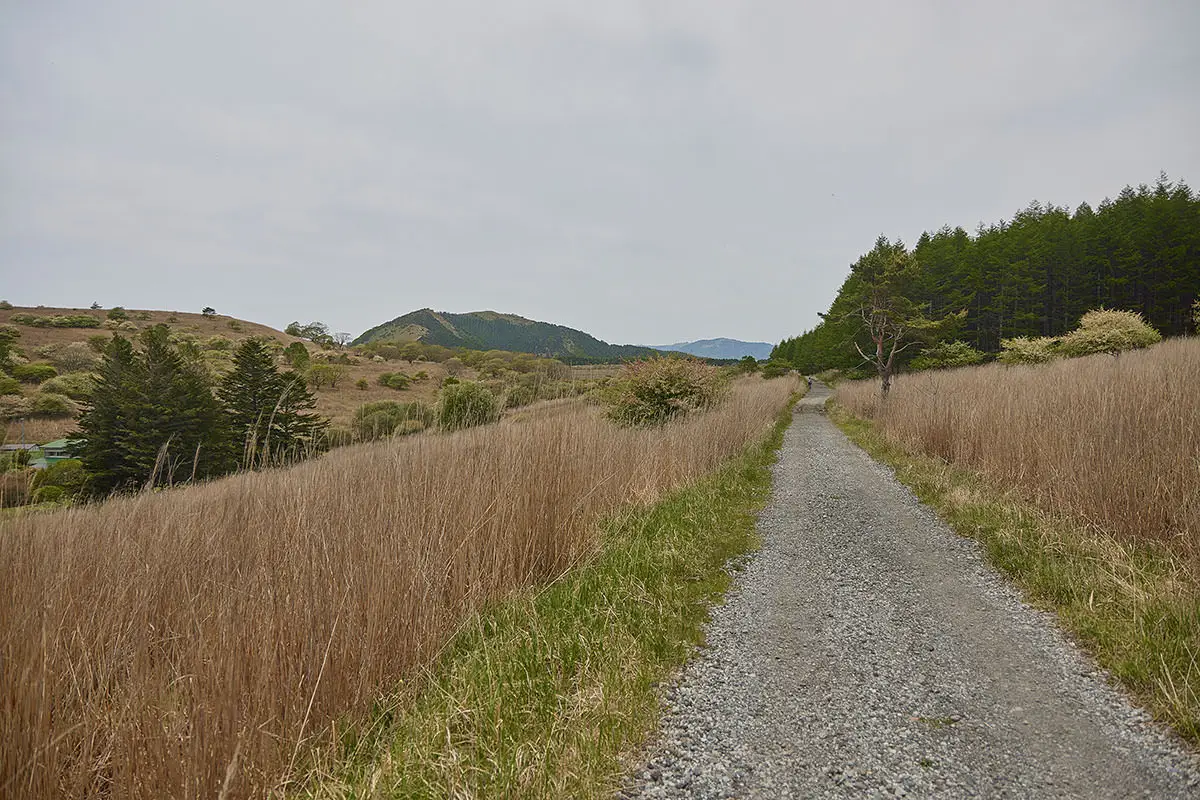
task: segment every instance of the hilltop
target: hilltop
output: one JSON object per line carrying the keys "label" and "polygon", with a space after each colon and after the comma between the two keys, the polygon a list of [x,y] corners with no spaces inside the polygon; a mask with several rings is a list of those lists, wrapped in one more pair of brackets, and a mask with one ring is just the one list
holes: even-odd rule
{"label": "hilltop", "polygon": [[650,345],[654,350],[682,352],[702,358],[717,359],[739,359],[747,355],[763,361],[769,357],[774,345],[770,343],[760,342],[749,342],[726,338],[715,338],[667,345]]}
{"label": "hilltop", "polygon": [[610,344],[581,331],[564,326],[527,319],[516,315],[487,311],[464,313],[439,312],[426,308],[402,316],[368,330],[354,341],[355,345],[383,342],[419,342],[446,347],[519,352],[555,358],[573,363],[614,361],[651,355],[656,351],[652,348]]}

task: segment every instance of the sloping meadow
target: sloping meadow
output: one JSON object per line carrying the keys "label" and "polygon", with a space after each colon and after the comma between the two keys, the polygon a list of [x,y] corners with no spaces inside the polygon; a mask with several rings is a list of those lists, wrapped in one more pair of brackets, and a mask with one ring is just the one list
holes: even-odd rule
{"label": "sloping meadow", "polygon": [[505,425],[347,448],[291,469],[239,475],[213,483],[10,520],[0,524],[0,796],[242,797],[276,793],[300,770],[308,748],[326,738],[334,721],[368,709],[375,699],[425,668],[473,610],[516,589],[550,581],[597,552],[600,520],[631,504],[649,503],[715,469],[765,434],[796,385],[788,380],[737,382],[724,404],[654,431],[617,428],[591,407]]}

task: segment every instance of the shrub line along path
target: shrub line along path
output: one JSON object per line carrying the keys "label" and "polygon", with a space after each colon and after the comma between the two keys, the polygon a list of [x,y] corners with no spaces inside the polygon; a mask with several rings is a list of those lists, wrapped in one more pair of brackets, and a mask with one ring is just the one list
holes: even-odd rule
{"label": "shrub line along path", "polygon": [[774,493],[758,524],[764,547],[747,562],[725,604],[714,611],[705,648],[668,690],[662,728],[622,798],[944,797],[1200,798],[1200,762],[1107,684],[1094,663],[1067,641],[1048,613],[1033,610],[988,566],[978,544],[955,535],[890,474],[847,440],[820,411],[829,391],[818,385],[799,405],[774,472]]}

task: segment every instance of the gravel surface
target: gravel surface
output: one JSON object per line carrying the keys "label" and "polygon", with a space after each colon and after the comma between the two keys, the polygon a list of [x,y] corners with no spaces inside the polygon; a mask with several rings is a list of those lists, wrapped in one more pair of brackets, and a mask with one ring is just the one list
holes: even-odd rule
{"label": "gravel surface", "polygon": [[1107,684],[1103,673],[1056,628],[1051,615],[1032,609],[989,567],[976,543],[956,536],[884,469],[847,440],[819,411],[828,391],[818,385],[799,406],[775,470],[774,494],[759,521],[764,547],[744,564],[726,604],[714,611],[707,645],[666,692],[662,729],[620,798],[698,797],[703,798],[867,797],[1200,798],[1200,762]]}

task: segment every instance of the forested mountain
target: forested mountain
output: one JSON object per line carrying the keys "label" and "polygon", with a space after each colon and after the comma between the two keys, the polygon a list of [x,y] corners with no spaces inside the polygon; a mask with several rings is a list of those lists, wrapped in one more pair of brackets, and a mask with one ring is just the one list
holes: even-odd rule
{"label": "forested mountain", "polygon": [[[912,299],[927,306],[931,317],[964,309],[968,312],[958,338],[985,352],[998,352],[1001,338],[1024,336],[1056,336],[1074,328],[1085,311],[1102,307],[1140,312],[1165,337],[1189,332],[1190,309],[1200,294],[1200,197],[1182,182],[1173,183],[1163,174],[1153,186],[1126,187],[1115,199],[1106,199],[1095,210],[1084,202],[1075,211],[1034,202],[1008,220],[978,229],[973,235],[958,227],[923,233],[912,250],[919,267]],[[831,367],[852,367],[862,362],[854,347],[858,326],[851,309],[855,277],[849,276],[824,319],[815,329],[778,344],[771,355],[808,373]]]}
{"label": "forested mountain", "polygon": [[448,347],[461,347],[478,350],[505,350],[557,358],[569,362],[612,361],[655,354],[651,348],[608,344],[581,331],[558,325],[530,320],[519,316],[488,311],[457,314],[421,309],[370,329],[356,339],[353,344],[387,341],[395,342],[416,341]]}
{"label": "forested mountain", "polygon": [[653,349],[661,351],[680,352],[704,358],[731,360],[750,355],[759,360],[768,358],[773,346],[764,342],[749,342],[725,338],[716,338],[660,346],[650,345]]}

